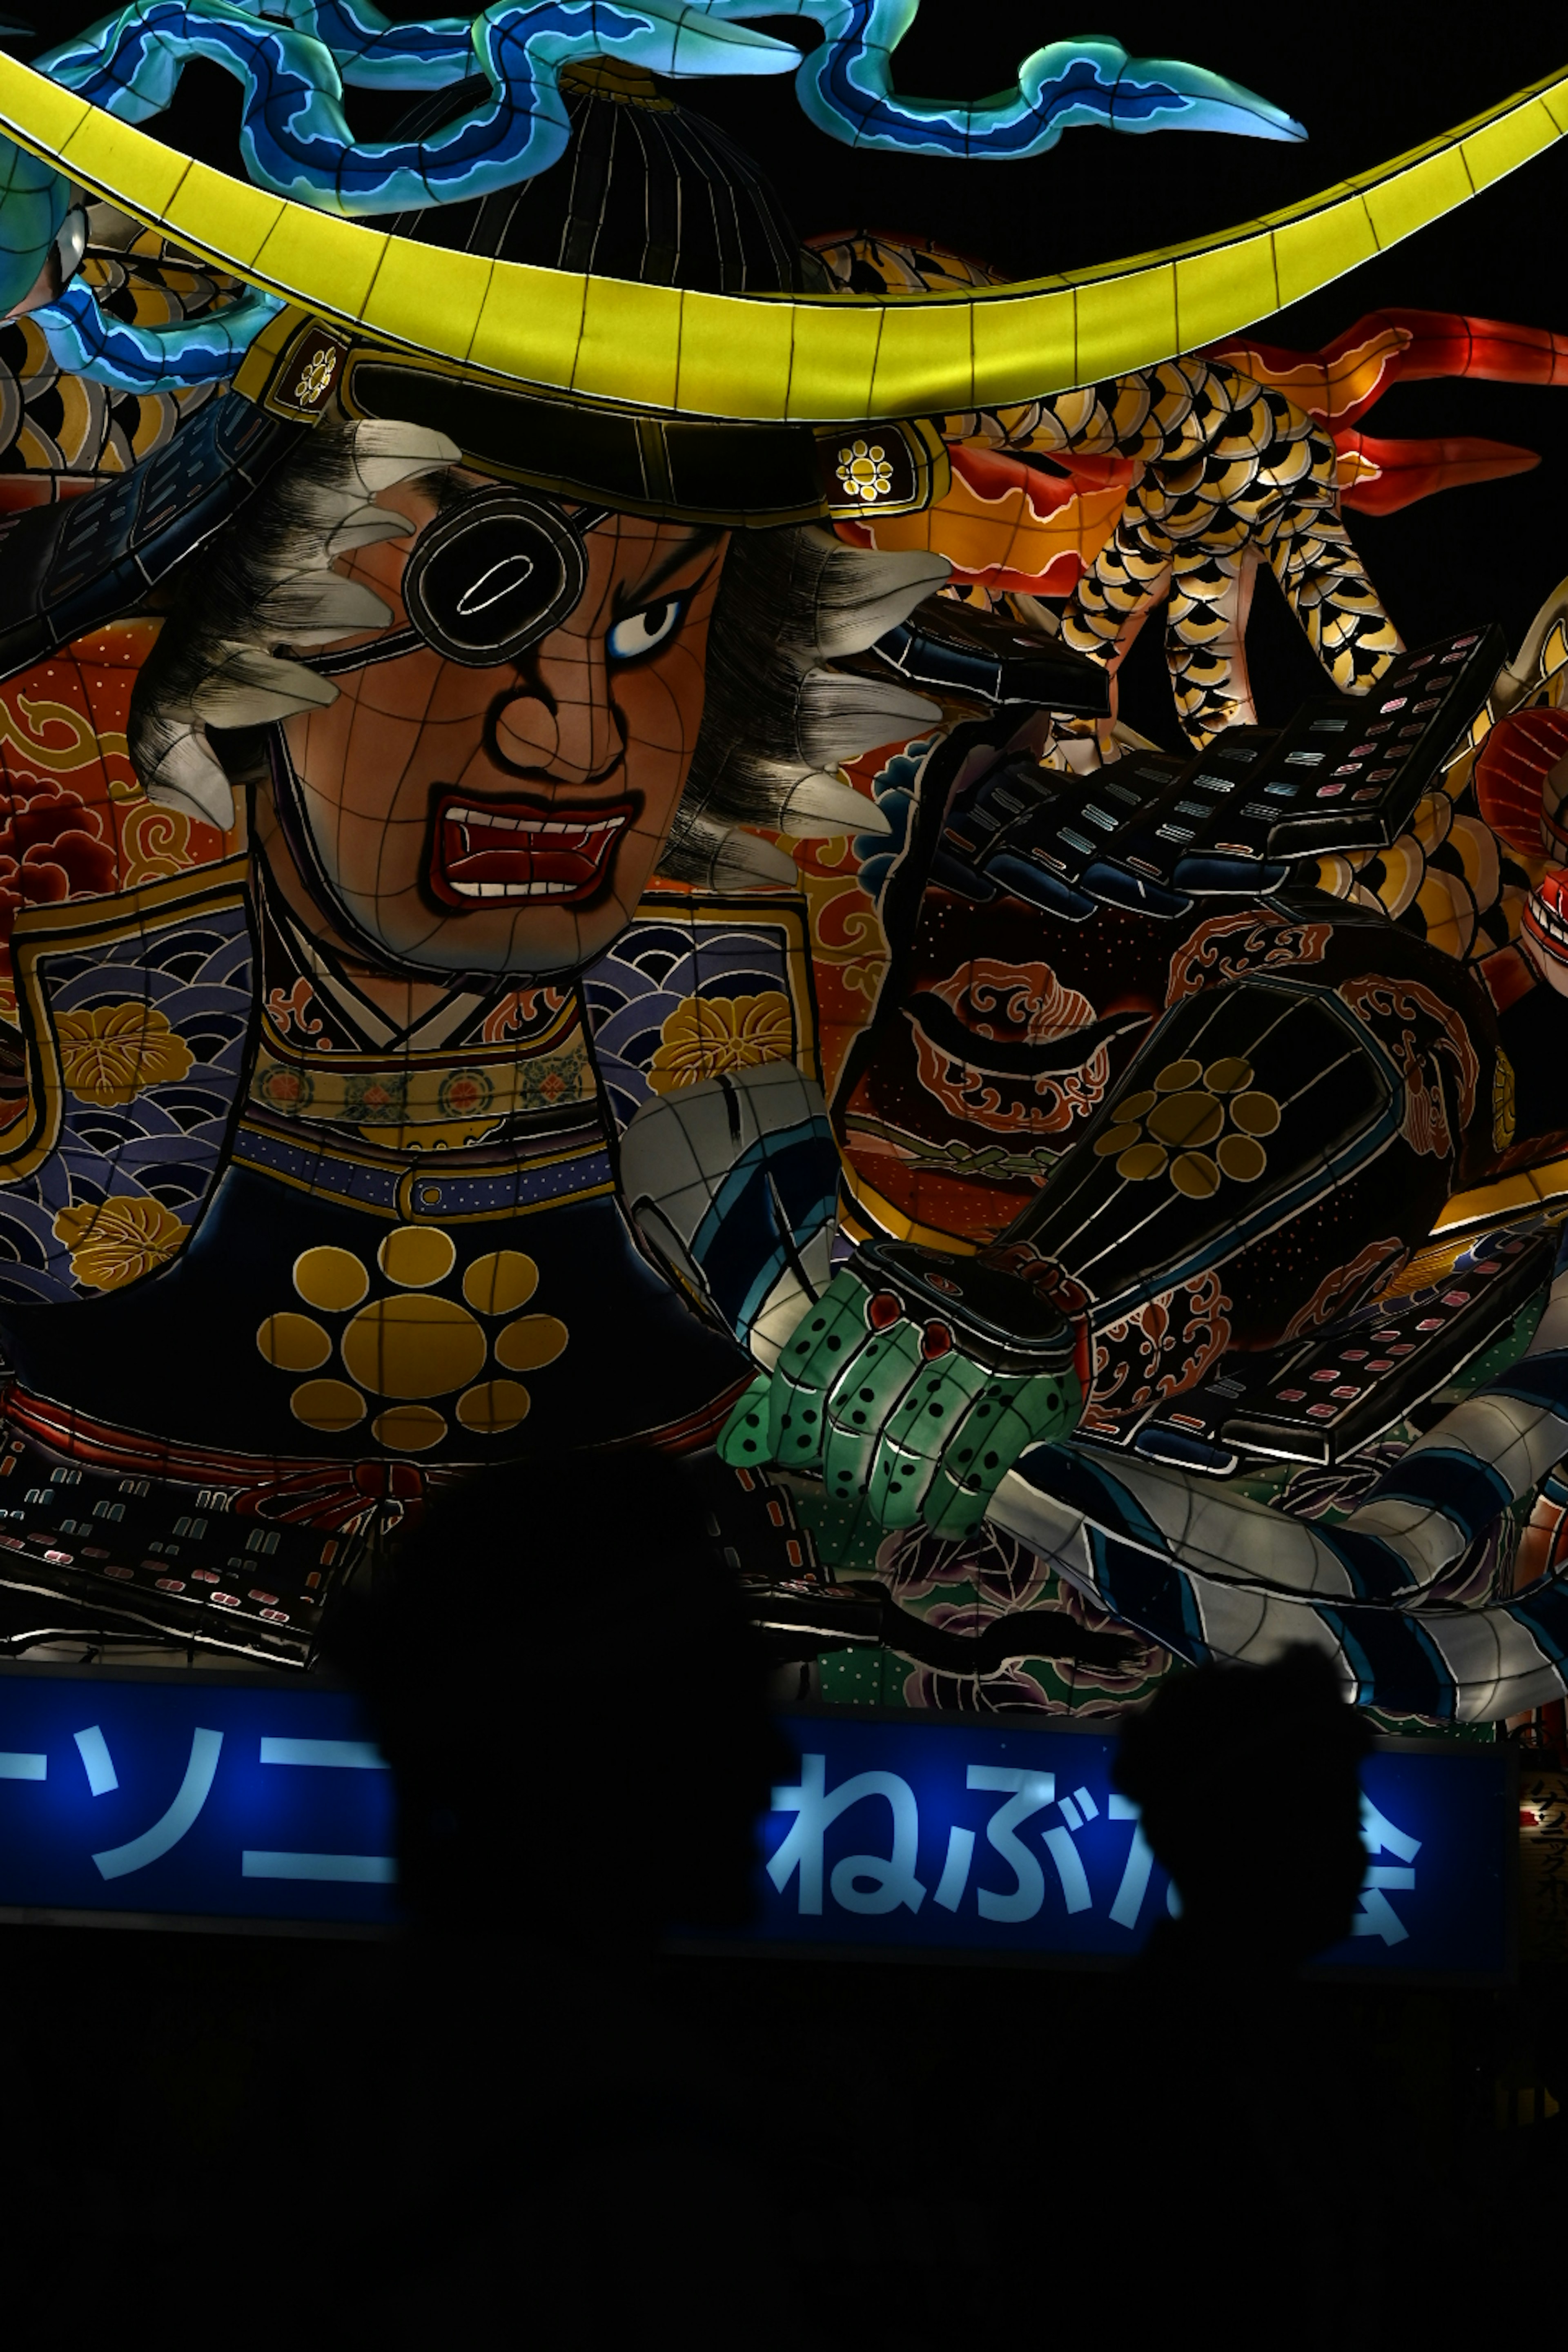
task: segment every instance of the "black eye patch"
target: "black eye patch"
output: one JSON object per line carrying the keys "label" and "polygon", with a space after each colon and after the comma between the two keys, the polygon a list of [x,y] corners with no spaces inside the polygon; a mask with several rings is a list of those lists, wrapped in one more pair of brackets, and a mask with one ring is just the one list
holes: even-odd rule
{"label": "black eye patch", "polygon": [[410,621],[426,644],[458,665],[484,667],[511,660],[550,632],[578,604],[587,582],[587,562],[579,531],[599,519],[597,511],[572,520],[547,500],[500,485],[467,496],[423,530],[405,569],[401,591]]}

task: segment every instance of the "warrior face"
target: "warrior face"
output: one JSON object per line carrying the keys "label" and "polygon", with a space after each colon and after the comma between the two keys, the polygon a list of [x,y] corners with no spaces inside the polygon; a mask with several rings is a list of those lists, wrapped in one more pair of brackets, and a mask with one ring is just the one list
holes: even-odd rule
{"label": "warrior face", "polygon": [[[408,517],[417,536],[363,548],[335,567],[372,589],[392,611],[391,626],[304,656],[340,688],[334,703],[286,722],[295,825],[308,834],[311,864],[356,930],[403,965],[447,972],[544,973],[577,966],[604,951],[631,917],[664,847],[689,773],[703,708],[706,635],[728,538],[715,530],[570,508],[458,469],[384,491],[380,503]],[[289,888],[270,796],[259,812],[262,837]]]}

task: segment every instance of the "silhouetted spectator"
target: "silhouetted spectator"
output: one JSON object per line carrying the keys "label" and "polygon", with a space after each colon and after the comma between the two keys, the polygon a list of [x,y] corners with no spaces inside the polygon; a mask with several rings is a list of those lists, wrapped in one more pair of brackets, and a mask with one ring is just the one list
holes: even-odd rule
{"label": "silhouetted spectator", "polygon": [[[764,1657],[710,1530],[700,1491],[668,1457],[629,1452],[494,1469],[451,1488],[332,1628],[331,1655],[360,1686],[397,1786],[401,1880],[415,1927],[402,2179],[384,2238],[388,2319],[427,2321],[482,2341],[501,2317],[554,2352],[617,2343],[666,2319],[691,2341],[784,2342],[758,2284],[771,2154],[750,2084],[724,2083],[709,2046],[661,2007],[652,1963],[668,1928],[743,1925],[752,1916],[757,1820],[793,1759],[764,1707]],[[786,2340],[805,2348],[816,2339],[796,2323]]]}
{"label": "silhouetted spectator", "polygon": [[765,1711],[763,1654],[709,1529],[700,1490],[668,1456],[630,1451],[496,1467],[449,1489],[378,1570],[373,1591],[345,1608],[330,1635],[329,1652],[362,1689],[397,1783],[402,1890],[420,1929],[439,1936],[529,1933],[555,1944],[653,1944],[668,1923],[739,1924],[751,1916],[755,1821],[793,1761]]}
{"label": "silhouetted spectator", "polygon": [[1268,1667],[1208,1667],[1173,1677],[1123,1727],[1112,1775],[1117,1786],[1141,1807],[1143,1835],[1178,1886],[1182,1917],[1161,1923],[1146,1949],[1144,1966],[1168,1969],[1245,1966],[1252,1973],[1290,1969],[1346,1936],[1366,1865],[1361,1839],[1359,1767],[1372,1742],[1365,1718],[1347,1705],[1329,1660],[1301,1644]]}
{"label": "silhouetted spectator", "polygon": [[1358,1768],[1371,1738],[1321,1654],[1300,1646],[1265,1668],[1208,1667],[1173,1677],[1124,1727],[1111,1777],[1141,1807],[1142,1832],[1178,1888],[1182,1915],[1157,1927],[1129,1985],[1128,2030],[1142,2082],[1110,2150],[1125,2263],[1145,2294],[1170,2295],[1222,2343],[1257,2333],[1278,2344],[1358,2344],[1373,2324],[1378,2288],[1367,2089],[1332,2004],[1300,1980],[1300,1964],[1348,1934],[1363,1872]]}

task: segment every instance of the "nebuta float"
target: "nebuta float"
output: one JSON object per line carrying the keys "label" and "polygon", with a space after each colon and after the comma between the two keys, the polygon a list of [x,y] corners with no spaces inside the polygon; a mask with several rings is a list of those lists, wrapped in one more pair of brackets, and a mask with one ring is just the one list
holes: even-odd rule
{"label": "nebuta float", "polygon": [[[495,7],[467,28],[296,4],[264,19],[200,1],[110,20],[28,70],[0,62],[6,427],[0,614],[8,983],[0,1037],[0,1323],[7,1360],[0,1579],[108,1623],[301,1661],[355,1548],[468,1467],[642,1442],[693,1454],[773,1638],[916,1704],[1120,1704],[1177,1658],[1261,1658],[1302,1637],[1331,1649],[1354,1696],[1399,1715],[1503,1717],[1562,1694],[1568,1625],[1558,1581],[1568,1366],[1552,1223],[1566,1202],[1563,595],[1515,653],[1480,614],[1407,648],[1342,520],[1531,461],[1495,446],[1373,441],[1360,420],[1401,375],[1568,375],[1551,332],[1386,311],[1309,355],[1258,341],[1250,322],[1352,265],[1378,205],[1429,218],[1454,180],[1420,159],[1194,253],[1023,288],[912,236],[801,237],[744,154],[672,95],[684,76],[793,69],[816,128],[874,146],[994,159],[1041,151],[1077,121],[1294,135],[1289,119],[1212,74],[1086,42],[1038,52],[1006,95],[973,109],[897,95],[885,26],[840,24],[804,63],[731,9]],[[1244,638],[1258,565],[1272,569],[1324,670],[1322,692],[1282,730],[1257,723]],[[187,165],[146,131],[193,56],[226,65],[245,86],[244,182]],[[1184,756],[1148,744],[1117,717],[1117,665],[1160,604]],[[1556,134],[1530,92],[1437,147],[1480,185]],[[354,144],[342,82],[412,93],[395,139]]]}

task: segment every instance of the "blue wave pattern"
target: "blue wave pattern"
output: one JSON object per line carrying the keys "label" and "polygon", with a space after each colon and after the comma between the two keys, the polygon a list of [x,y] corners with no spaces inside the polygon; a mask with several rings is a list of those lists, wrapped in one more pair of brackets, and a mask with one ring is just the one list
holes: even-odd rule
{"label": "blue wave pattern", "polygon": [[0,1189],[0,1299],[16,1303],[58,1303],[89,1295],[72,1274],[68,1245],[54,1229],[60,1211],[112,1198],[153,1199],[192,1231],[220,1173],[226,1134],[244,1075],[253,1001],[252,943],[245,910],[178,913],[164,928],[132,931],[106,949],[54,951],[39,957],[39,981],[49,1022],[99,1006],[134,1001],[162,1013],[192,1058],[181,1078],[142,1086],[127,1105],[101,1106],[66,1091],[58,1144],[35,1173]]}
{"label": "blue wave pattern", "polygon": [[[655,1091],[648,1075],[669,1018],[692,1000],[734,1000],[775,993],[792,1006],[789,934],[783,926],[769,925],[760,911],[757,919],[700,925],[647,916],[633,923],[584,977],[583,992],[593,1035],[595,1058],[618,1127],[623,1128]],[[791,1059],[804,1059],[792,1016]]]}

